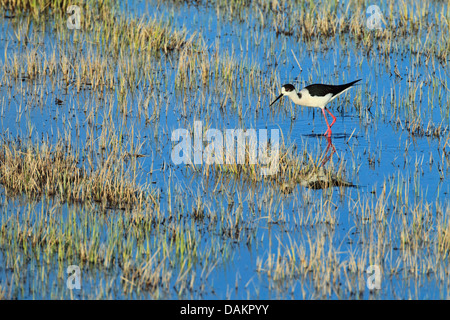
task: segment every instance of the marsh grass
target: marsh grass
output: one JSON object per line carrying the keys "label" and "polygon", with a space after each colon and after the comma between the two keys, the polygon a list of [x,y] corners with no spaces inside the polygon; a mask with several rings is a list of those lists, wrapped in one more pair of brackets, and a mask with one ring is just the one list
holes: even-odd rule
{"label": "marsh grass", "polygon": [[369,265],[377,264],[383,271],[383,286],[387,286],[389,277],[402,273],[406,276],[417,279],[424,275],[435,274],[442,282],[448,278],[447,259],[449,253],[448,240],[449,207],[443,208],[422,201],[410,204],[406,195],[400,195],[395,191],[398,187],[395,181],[384,184],[380,195],[376,198],[360,197],[349,206],[357,226],[361,233],[360,240],[363,244],[356,256],[352,249],[348,251],[340,250],[334,239],[333,231],[327,236],[319,231],[301,242],[295,241],[287,234],[287,239],[278,239],[278,248],[263,260],[259,259],[256,264],[258,272],[264,274],[278,286],[283,286],[285,291],[300,285],[303,296],[313,288],[318,298],[334,297],[363,296],[366,289],[366,270]]}
{"label": "marsh grass", "polygon": [[68,5],[65,1],[60,0],[46,1],[40,1],[18,0],[1,0],[0,5],[5,10],[10,12],[14,14],[19,14],[23,13],[30,12],[35,15],[37,15],[44,12],[44,10],[49,10],[51,9],[58,12],[62,12],[67,9]]}
{"label": "marsh grass", "polygon": [[[283,192],[289,193],[298,185],[315,189],[319,189],[337,186],[353,186],[351,183],[347,182],[344,176],[344,163],[342,159],[335,169],[333,160],[326,170],[324,166],[332,158],[333,154],[328,150],[320,152],[318,149],[316,153],[308,153],[305,145],[305,151],[301,154],[297,154],[297,147],[294,143],[287,147],[283,140],[279,147],[278,154],[275,153],[274,146],[269,144],[268,148],[270,155],[263,156],[261,153],[256,163],[252,163],[253,153],[250,149],[249,145],[245,145],[244,163],[237,163],[235,159],[231,159],[231,164],[224,160],[222,164],[206,164],[202,169],[204,178],[208,180],[212,176],[219,181],[224,176],[231,177],[239,181],[244,181],[251,184],[256,183],[271,183],[272,185],[280,187]],[[275,168],[273,174],[263,175],[263,169]],[[225,147],[221,155],[226,155],[228,151]],[[191,165],[191,169],[198,171],[197,167]]]}
{"label": "marsh grass", "polygon": [[[86,272],[93,268],[118,272],[121,286],[112,292],[113,296],[130,296],[143,293],[155,298],[170,296],[174,293],[180,297],[192,294],[195,286],[202,285],[205,289],[209,276],[219,261],[227,261],[230,257],[229,244],[213,237],[205,243],[201,237],[205,223],[215,230],[215,219],[211,220],[206,212],[202,220],[191,220],[190,208],[182,205],[186,203],[186,193],[178,193],[173,199],[173,214],[137,208],[130,210],[118,210],[111,208],[106,211],[87,202],[67,203],[63,206],[45,195],[36,202],[32,200],[26,206],[18,205],[12,200],[5,202],[0,219],[0,245],[2,249],[5,265],[16,273],[27,268],[28,261],[19,258],[32,254],[39,261],[64,267],[67,263],[79,265]],[[98,285],[89,295],[98,295],[112,294],[104,291],[109,287]],[[18,276],[16,286],[26,283],[26,278]],[[177,185],[172,185],[175,191]]]}
{"label": "marsh grass", "polygon": [[115,153],[111,153],[105,160],[102,165],[89,171],[79,164],[80,155],[76,153],[70,146],[60,143],[53,146],[45,141],[36,145],[24,145],[19,141],[3,141],[1,145],[0,162],[0,183],[5,187],[6,195],[10,196],[20,194],[24,194],[31,198],[45,195],[49,197],[57,196],[62,202],[82,202],[92,201],[101,203],[105,206],[122,208],[134,206],[140,207],[155,196],[148,190],[138,187],[124,169],[123,160]]}
{"label": "marsh grass", "polygon": [[[386,157],[382,144],[369,145],[359,154],[360,137],[351,139],[327,163],[328,153],[319,147],[312,151],[304,141],[295,145],[282,141],[277,175],[261,177],[261,164],[251,164],[247,148],[244,164],[207,165],[177,169],[165,162],[172,128],[192,125],[194,119],[203,118],[208,127],[229,122],[234,125],[269,119],[266,123],[290,117],[294,121],[298,110],[289,103],[268,108],[269,101],[279,90],[281,79],[292,79],[296,74],[287,44],[293,41],[301,43],[294,67],[311,66],[300,71],[305,83],[343,81],[363,69],[369,76],[350,98],[339,100],[339,111],[346,115],[355,112],[366,132],[388,120],[415,138],[426,137],[438,143],[438,157],[429,155],[430,175],[438,172],[442,182],[448,176],[450,145],[448,126],[448,75],[445,71],[450,45],[447,37],[449,9],[426,13],[427,0],[420,3],[414,13],[409,5],[418,1],[402,1],[398,9],[390,2],[382,7],[387,25],[381,32],[366,28],[365,3],[350,1],[344,6],[330,0],[319,6],[310,1],[215,1],[211,4],[220,19],[242,23],[238,47],[224,46],[223,38],[210,45],[202,34],[175,27],[168,17],[129,17],[120,13],[116,1],[82,2],[82,30],[66,30],[66,2],[0,1],[0,7],[9,11],[12,32],[8,33],[0,71],[2,121],[15,111],[16,126],[26,125],[26,132],[0,142],[0,181],[3,187],[0,235],[0,254],[8,281],[0,289],[0,298],[47,297],[46,274],[58,269],[58,289],[52,298],[68,297],[63,272],[67,263],[80,263],[84,274],[94,269],[106,283],[98,285],[98,274],[88,281],[93,291],[81,297],[96,298],[189,298],[218,297],[215,285],[238,262],[245,246],[253,257],[249,264],[260,273],[242,285],[236,271],[236,296],[245,289],[250,299],[264,287],[282,297],[287,293],[293,298],[362,298],[376,294],[366,289],[367,265],[378,264],[402,287],[410,277],[419,281],[424,274],[448,286],[449,212],[447,200],[419,201],[427,191],[422,185],[426,160],[416,158],[414,175],[402,177],[400,168],[379,187],[348,188],[349,166],[353,168],[352,180],[366,174],[365,170],[378,170]],[[50,119],[51,139],[39,139],[31,115],[38,110]],[[406,169],[411,142],[401,140],[399,149]],[[379,94],[373,84],[387,81],[391,89]],[[412,67],[407,70],[395,62],[407,55]],[[442,123],[427,117],[435,110],[440,111]],[[353,154],[348,162],[340,152],[346,147]],[[380,296],[385,297],[397,292],[389,286]],[[50,36],[55,42],[48,46],[42,35]],[[329,55],[339,40],[340,52]],[[145,175],[159,187],[151,188]],[[37,284],[29,284],[26,279],[34,277]],[[29,271],[44,262],[45,268]]]}
{"label": "marsh grass", "polygon": [[412,122],[406,121],[404,126],[409,134],[413,136],[422,137],[442,138],[448,131],[448,126],[446,126],[442,123],[436,126],[430,120],[426,126],[426,127],[421,123],[421,119],[418,118],[411,121]]}
{"label": "marsh grass", "polygon": [[[315,42],[319,39],[331,39],[348,35],[352,38],[368,52],[376,48],[383,53],[392,52],[401,48],[394,42],[401,40],[414,45],[418,44],[422,36],[426,37],[426,43],[430,46],[417,46],[419,52],[426,54],[432,53],[444,62],[450,43],[445,35],[448,31],[450,10],[443,5],[441,11],[429,12],[428,9],[431,1],[402,0],[397,7],[390,3],[383,3],[379,4],[383,17],[382,30],[371,30],[366,26],[367,14],[366,15],[367,4],[363,2],[353,1],[342,3],[334,1],[324,1],[319,4],[309,1],[262,0],[258,1],[226,1],[218,0],[209,5],[215,6],[218,13],[232,20],[242,21],[249,20],[253,13],[258,18],[252,20],[261,26],[272,30],[276,33],[310,42]],[[176,4],[182,4],[187,1],[171,0]],[[433,27],[431,20],[433,19],[439,23]],[[429,31],[432,27],[436,32],[432,36]]]}

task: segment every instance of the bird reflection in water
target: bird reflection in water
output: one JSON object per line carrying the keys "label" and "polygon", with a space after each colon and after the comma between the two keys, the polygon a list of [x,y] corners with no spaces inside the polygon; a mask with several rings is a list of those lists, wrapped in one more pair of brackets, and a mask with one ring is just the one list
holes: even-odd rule
{"label": "bird reflection in water", "polygon": [[[315,166],[311,166],[308,171],[305,172],[295,179],[283,184],[282,189],[283,193],[292,193],[294,189],[298,185],[313,189],[322,189],[339,186],[340,187],[355,187],[355,185],[343,179],[340,173],[335,173],[334,170],[331,159],[336,152],[336,149],[332,141],[331,137],[326,137],[327,141],[327,147],[323,159],[318,161],[322,165]],[[327,163],[332,164],[325,169]]]}
{"label": "bird reflection in water", "polygon": [[326,149],[324,158],[322,161],[322,166],[326,166],[325,165],[330,159],[332,159],[333,154],[336,153],[336,149],[332,141],[331,137],[326,137],[327,141],[327,149]]}

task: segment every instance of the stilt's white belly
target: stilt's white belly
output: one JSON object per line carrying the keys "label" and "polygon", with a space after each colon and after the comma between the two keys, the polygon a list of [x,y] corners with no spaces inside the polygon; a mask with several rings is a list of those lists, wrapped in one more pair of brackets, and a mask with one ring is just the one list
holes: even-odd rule
{"label": "stilt's white belly", "polygon": [[330,93],[324,96],[311,96],[308,91],[309,90],[303,89],[300,91],[302,98],[297,100],[299,101],[293,101],[296,103],[303,106],[312,107],[318,107],[323,108],[330,100],[332,96],[332,94]]}

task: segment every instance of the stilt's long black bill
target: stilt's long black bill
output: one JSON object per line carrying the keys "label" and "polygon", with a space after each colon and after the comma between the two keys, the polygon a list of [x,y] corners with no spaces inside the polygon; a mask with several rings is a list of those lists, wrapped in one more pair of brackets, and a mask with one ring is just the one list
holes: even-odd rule
{"label": "stilt's long black bill", "polygon": [[283,94],[281,94],[270,104],[269,108],[271,106],[283,96]]}

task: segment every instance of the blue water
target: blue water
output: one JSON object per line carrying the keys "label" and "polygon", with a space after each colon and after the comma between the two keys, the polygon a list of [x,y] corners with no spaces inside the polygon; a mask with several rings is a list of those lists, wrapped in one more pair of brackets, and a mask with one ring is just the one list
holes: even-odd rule
{"label": "blue water", "polygon": [[[210,232],[197,223],[201,252],[217,244],[225,253],[207,279],[208,287],[203,291],[186,292],[181,298],[242,299],[341,298],[335,290],[323,295],[314,290],[313,279],[274,282],[262,272],[256,272],[258,261],[265,261],[270,254],[275,254],[292,240],[310,254],[308,239],[315,241],[325,238],[325,248],[332,246],[339,249],[341,261],[347,261],[352,252],[360,252],[368,244],[360,219],[353,206],[359,195],[374,202],[381,193],[385,181],[409,184],[408,195],[412,203],[441,203],[445,216],[449,210],[448,195],[450,191],[448,157],[443,154],[448,135],[450,99],[448,90],[442,88],[432,92],[431,81],[440,77],[448,82],[448,66],[433,60],[429,65],[417,64],[406,48],[389,55],[390,67],[386,67],[386,57],[375,49],[368,56],[362,48],[346,37],[320,42],[314,46],[294,36],[274,35],[274,28],[261,26],[257,17],[250,14],[241,20],[218,14],[214,6],[164,3],[150,1],[123,5],[124,14],[165,18],[176,29],[186,28],[188,34],[200,33],[211,55],[219,42],[219,56],[233,55],[238,66],[243,65],[244,72],[233,81],[231,89],[223,82],[212,79],[209,86],[186,91],[175,87],[175,71],[166,71],[179,60],[179,55],[158,57],[163,69],[157,71],[159,81],[157,87],[151,90],[143,86],[137,90],[143,96],[154,95],[158,101],[169,102],[163,105],[159,119],[147,121],[136,114],[138,96],[128,95],[128,106],[133,106],[134,111],[124,118],[118,108],[117,96],[113,94],[105,100],[113,99],[116,113],[113,118],[115,128],[124,132],[124,143],[134,141],[143,144],[139,152],[147,157],[139,158],[140,184],[149,184],[161,193],[161,210],[167,215],[169,197],[181,196],[187,208],[194,206],[198,196],[220,220],[221,215],[242,213],[247,233],[224,238],[220,226]],[[278,96],[282,84],[293,83],[298,89],[311,83],[341,84],[362,78],[360,83],[328,106],[337,119],[333,129],[332,143],[336,149],[331,165],[343,160],[346,179],[359,187],[343,189],[311,190],[299,186],[290,194],[273,193],[271,185],[259,184],[253,187],[232,179],[228,183],[234,203],[228,203],[229,197],[216,193],[214,181],[205,182],[201,174],[195,175],[187,167],[174,165],[171,156],[170,132],[178,128],[192,128],[194,121],[199,120],[215,129],[280,129],[287,145],[295,145],[299,155],[305,150],[314,155],[323,154],[328,141],[320,135],[327,129],[320,111],[296,106],[285,98],[269,109],[270,102]],[[10,88],[0,88],[1,113],[0,124],[3,137],[20,137],[38,141],[43,137],[53,143],[70,134],[75,149],[82,149],[87,138],[85,129],[90,125],[83,110],[87,106],[99,106],[93,120],[100,136],[103,124],[109,121],[101,106],[105,101],[89,91],[79,93],[48,82],[29,84],[25,81]],[[444,282],[426,276],[413,278],[405,270],[405,274],[385,276],[382,283],[383,289],[374,298],[446,298],[449,294]],[[410,135],[402,126],[416,117],[409,114],[405,95],[411,82],[424,85],[422,101],[416,93],[417,112],[426,128],[429,121],[436,126],[442,124],[447,130],[442,138]],[[90,288],[104,282],[119,286],[120,267],[108,271],[87,267],[83,270],[88,274],[83,280],[83,293],[75,294],[76,299],[89,297]],[[41,296],[17,292],[20,298],[71,298],[65,287],[64,277],[56,277],[55,263],[47,268],[54,287]],[[0,52],[20,50],[20,46],[13,41],[15,27],[7,19],[0,23],[0,34],[7,34],[0,40]],[[19,90],[22,85],[32,90],[34,84],[45,91],[42,103],[30,103],[30,97]],[[253,194],[259,195],[255,202],[273,198],[275,205],[264,207],[262,214],[254,211]],[[112,298],[156,298],[145,290],[128,297],[118,291],[111,294]],[[322,209],[329,201],[333,203],[334,225],[328,225]],[[310,207],[320,222],[301,225],[296,222],[306,216]],[[45,33],[42,48],[47,52],[52,52],[53,35]],[[256,87],[251,87],[248,68],[256,64]],[[196,282],[202,283],[202,263],[194,266]],[[402,218],[391,212],[384,224],[398,223]],[[365,290],[347,298],[370,298],[371,294]],[[228,89],[232,94],[222,112],[218,107],[227,96]],[[0,280],[9,279],[12,272],[0,269]],[[208,112],[198,92],[211,99]],[[386,227],[394,233],[391,239],[399,244],[396,226]],[[32,280],[36,272],[32,262],[27,276]],[[389,259],[396,260],[401,254],[394,248]],[[61,206],[61,211],[80,210],[66,204]],[[177,294],[173,292],[157,298],[178,298]],[[398,68],[401,78],[393,74],[394,64]],[[64,100],[62,106],[55,103],[55,98]],[[0,262],[7,259],[0,249]],[[420,163],[416,177],[416,162]],[[374,245],[378,239],[370,239]],[[437,8],[445,4],[436,3]]]}

